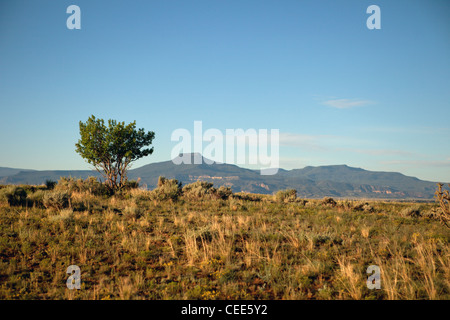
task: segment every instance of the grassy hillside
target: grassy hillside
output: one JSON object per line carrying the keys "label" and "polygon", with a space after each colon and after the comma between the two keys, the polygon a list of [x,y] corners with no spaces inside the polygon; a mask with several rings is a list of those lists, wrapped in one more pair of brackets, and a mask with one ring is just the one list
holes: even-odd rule
{"label": "grassy hillside", "polygon": [[[450,299],[450,232],[435,218],[437,205],[380,201],[346,201],[316,200],[249,194],[236,194],[217,197],[217,190],[202,187],[180,190],[172,197],[160,197],[165,192],[134,189],[111,197],[101,196],[99,185],[58,184],[54,190],[40,188],[25,188],[27,193],[20,204],[11,204],[0,196],[0,299]],[[67,267],[75,264],[81,268],[81,290],[70,290],[66,287]],[[378,265],[381,269],[381,289],[368,290],[366,269],[371,265]]]}

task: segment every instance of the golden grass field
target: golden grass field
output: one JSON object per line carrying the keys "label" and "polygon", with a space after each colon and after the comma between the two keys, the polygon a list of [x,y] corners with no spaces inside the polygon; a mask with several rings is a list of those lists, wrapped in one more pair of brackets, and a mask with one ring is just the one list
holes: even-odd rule
{"label": "golden grass field", "polygon": [[[181,196],[176,200],[156,200],[149,191],[134,189],[112,196],[93,195],[91,191],[68,191],[70,198],[68,206],[60,208],[42,206],[41,200],[50,191],[43,187],[28,188],[26,205],[13,205],[0,200],[0,299],[155,299],[159,300],[174,299],[276,299],[333,299],[450,299],[450,231],[436,219],[438,204],[383,201],[337,200],[335,204],[322,200],[294,199],[279,201],[272,195],[235,194],[226,199],[205,196],[197,199]],[[381,289],[368,289],[366,283],[368,275],[366,271],[369,265],[378,265],[381,271]],[[66,281],[69,276],[66,272],[69,265],[78,265],[81,271],[81,289],[67,289]]]}

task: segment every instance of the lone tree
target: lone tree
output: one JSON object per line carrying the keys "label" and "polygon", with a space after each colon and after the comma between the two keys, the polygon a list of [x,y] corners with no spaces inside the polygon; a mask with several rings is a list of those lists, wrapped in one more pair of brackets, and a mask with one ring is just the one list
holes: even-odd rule
{"label": "lone tree", "polygon": [[80,154],[88,163],[92,164],[95,168],[105,179],[105,183],[110,192],[113,193],[123,188],[127,180],[127,173],[130,163],[153,153],[154,148],[144,148],[150,146],[155,136],[154,132],[150,131],[146,133],[143,128],[136,130],[136,121],[132,122],[127,125],[123,122],[118,122],[115,120],[108,120],[108,126],[106,126],[103,119],[97,119],[92,115],[84,124],[81,120],[79,125],[81,137],[76,145],[76,152]]}

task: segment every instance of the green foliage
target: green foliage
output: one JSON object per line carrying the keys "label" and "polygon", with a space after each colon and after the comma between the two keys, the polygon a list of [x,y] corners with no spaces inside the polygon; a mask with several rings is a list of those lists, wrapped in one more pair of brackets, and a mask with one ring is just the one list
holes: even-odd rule
{"label": "green foliage", "polygon": [[230,198],[233,194],[233,192],[231,188],[230,187],[220,186],[216,191],[216,196],[221,199],[225,200]]}
{"label": "green foliage", "polygon": [[160,176],[158,180],[158,187],[150,193],[150,197],[152,200],[156,200],[160,201],[169,200],[175,201],[179,198],[182,192],[182,183],[175,179],[167,179],[164,177]]}
{"label": "green foliage", "polygon": [[26,202],[27,194],[24,188],[16,186],[9,186],[0,190],[0,200],[6,202],[11,206],[15,206],[24,205]]}
{"label": "green foliage", "polygon": [[182,190],[183,194],[186,198],[193,199],[200,199],[206,196],[206,195],[210,196],[211,195],[215,192],[215,188],[213,187],[213,183],[208,182],[204,181],[196,181],[196,182],[185,185]]}
{"label": "green foliage", "polygon": [[197,181],[190,184],[184,186],[182,190],[183,196],[188,199],[194,199],[198,200],[215,198],[216,199],[221,199],[225,200],[229,198],[233,194],[232,189],[228,187],[222,186],[217,189],[213,187],[213,183],[205,181]]}
{"label": "green foliage", "polygon": [[29,202],[31,202],[32,205],[39,206],[37,207],[43,206],[43,199],[46,192],[47,191],[42,190],[38,190],[34,192],[30,194],[29,194],[27,198]]}
{"label": "green foliage", "polygon": [[55,185],[55,190],[60,191],[65,191],[71,194],[74,192],[79,192],[83,193],[85,192],[89,193],[93,195],[105,195],[109,192],[106,186],[107,185],[100,183],[96,177],[89,177],[84,180],[80,178],[81,179],[77,179],[70,177],[61,177],[56,186]]}
{"label": "green foliage", "polygon": [[139,188],[139,179],[137,180],[130,180],[126,181],[125,186],[124,184],[124,189],[128,190],[135,189]]}
{"label": "green foliage", "polygon": [[333,198],[329,197],[324,197],[322,201],[323,206],[324,205],[331,206],[333,207],[336,206],[337,203],[336,202]]}
{"label": "green foliage", "polygon": [[76,145],[76,152],[80,154],[87,162],[94,166],[96,170],[102,174],[106,181],[106,185],[112,193],[123,188],[127,180],[127,171],[130,163],[153,153],[154,148],[145,148],[150,146],[156,134],[150,131],[146,133],[143,129],[136,129],[136,121],[132,122],[127,125],[123,122],[118,122],[115,120],[108,120],[107,127],[103,119],[96,119],[93,115],[84,123],[80,121],[79,125],[81,137]]}
{"label": "green foliage", "polygon": [[275,195],[275,200],[278,202],[293,202],[296,200],[297,196],[297,191],[294,189],[288,189],[284,190],[279,190]]}
{"label": "green foliage", "polygon": [[51,208],[53,209],[60,210],[64,208],[67,208],[69,205],[70,194],[68,192],[62,191],[56,191],[46,192],[43,197],[43,204],[47,209]]}
{"label": "green foliage", "polygon": [[403,209],[400,213],[401,216],[406,217],[420,217],[422,216],[421,209],[420,205],[416,205],[412,206],[409,206]]}
{"label": "green foliage", "polygon": [[53,188],[56,186],[57,182],[52,180],[47,179],[45,182],[46,188],[49,190],[55,189]]}
{"label": "green foliage", "polygon": [[[367,202],[358,202],[353,206],[353,210],[358,211],[369,212],[373,212],[374,210],[374,208]],[[410,210],[410,208],[406,208],[409,210]]]}

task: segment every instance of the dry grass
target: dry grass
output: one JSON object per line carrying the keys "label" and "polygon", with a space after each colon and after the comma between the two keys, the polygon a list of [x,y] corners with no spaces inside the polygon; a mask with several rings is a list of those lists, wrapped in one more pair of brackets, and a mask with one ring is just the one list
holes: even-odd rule
{"label": "dry grass", "polygon": [[[226,200],[209,198],[195,200],[182,198],[178,201],[157,201],[150,198],[148,190],[133,190],[126,194],[107,198],[79,192],[71,193],[71,207],[57,211],[36,207],[16,207],[0,202],[0,299],[450,299],[450,268],[449,231],[440,221],[425,213],[437,209],[435,204],[422,204],[375,201],[364,202],[343,200],[331,205],[320,200],[300,201],[273,201],[273,197],[247,195]],[[67,266],[77,264],[81,269],[82,289],[70,290],[65,286]],[[367,275],[366,270],[369,265],[378,265],[381,270],[381,290],[369,290],[366,285]],[[421,213],[409,215],[412,211]]]}

